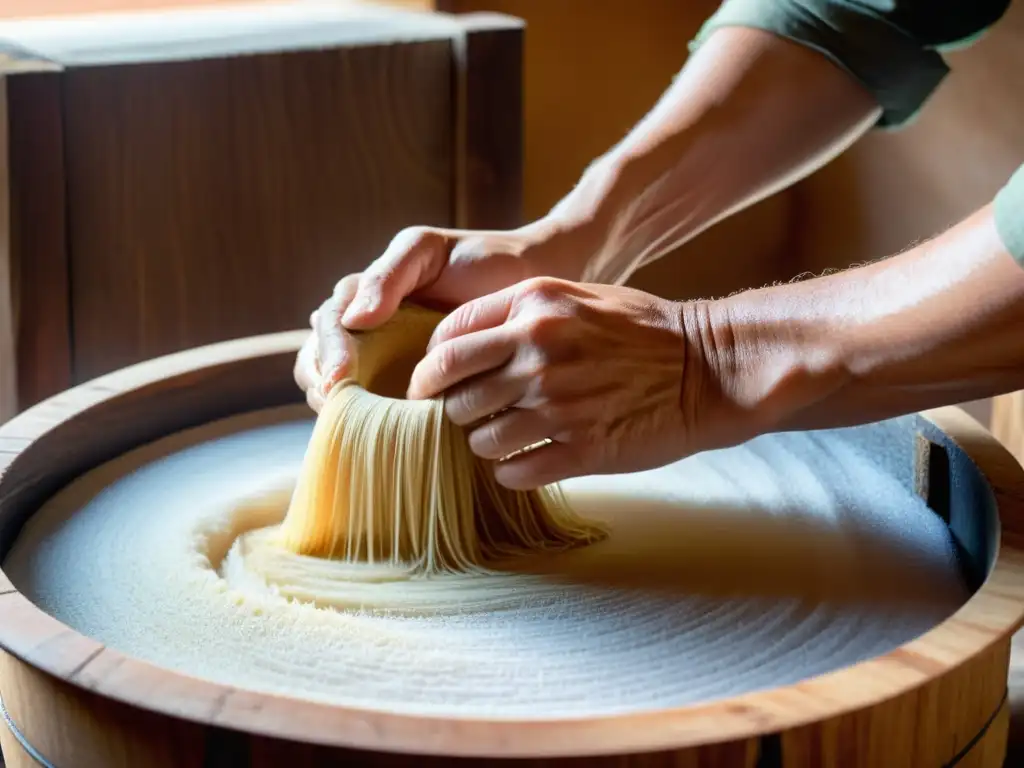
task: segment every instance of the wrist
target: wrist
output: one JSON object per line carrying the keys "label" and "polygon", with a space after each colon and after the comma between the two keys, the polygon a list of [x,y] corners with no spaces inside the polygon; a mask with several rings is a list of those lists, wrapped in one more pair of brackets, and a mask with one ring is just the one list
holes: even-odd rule
{"label": "wrist", "polygon": [[804,313],[796,293],[777,288],[749,291],[723,300],[688,302],[681,309],[687,344],[687,360],[681,404],[700,451],[737,444],[763,434],[805,427],[824,401],[847,385],[852,378],[845,361],[842,337],[827,312]]}
{"label": "wrist", "polygon": [[[652,243],[665,235],[660,230],[661,222],[651,227],[649,207],[660,199],[660,177],[663,173],[640,157],[614,149],[590,163],[573,188],[543,217],[531,226],[553,244],[538,249],[535,261],[545,263],[545,274],[581,282],[622,284],[651,250]],[[658,178],[647,178],[655,171]]]}
{"label": "wrist", "polygon": [[609,280],[592,280],[590,265],[598,254],[607,251],[614,222],[613,196],[619,183],[621,168],[603,156],[588,167],[575,187],[542,217],[520,229],[529,244],[522,254],[533,275],[555,277],[578,282],[614,282]]}

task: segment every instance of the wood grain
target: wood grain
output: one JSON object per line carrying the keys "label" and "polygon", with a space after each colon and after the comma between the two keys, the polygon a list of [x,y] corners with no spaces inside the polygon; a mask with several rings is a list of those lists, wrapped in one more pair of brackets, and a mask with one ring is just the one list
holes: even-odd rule
{"label": "wood grain", "polygon": [[1015,392],[994,398],[992,403],[991,426],[993,434],[1020,462],[1024,462],[1024,392]]}
{"label": "wood grain", "polygon": [[369,264],[401,227],[418,224],[449,224],[452,204],[451,58],[448,40],[194,62],[80,69],[66,73],[66,101],[75,378],[79,381],[145,358],[213,341],[301,326],[341,276]]}
{"label": "wood grain", "polygon": [[523,182],[522,176],[523,24],[500,14],[478,13],[456,17],[464,31],[463,37],[454,43],[455,63],[455,90],[457,97],[456,183],[454,220],[457,227],[473,229],[510,229],[523,225],[522,206]]}
{"label": "wood grain", "polygon": [[[791,686],[675,710],[563,721],[459,720],[362,711],[234,689],[181,675],[123,655],[82,636],[36,608],[16,591],[0,587],[0,694],[33,743],[53,760],[75,751],[73,765],[256,765],[485,765],[500,756],[530,759],[523,765],[712,766],[864,768],[941,765],[966,747],[992,717],[996,719],[961,764],[997,768],[1005,748],[1005,695],[1011,634],[1024,618],[1024,472],[997,440],[957,408],[927,414],[978,466],[993,488],[1003,529],[998,557],[983,587],[947,621],[889,654]],[[245,409],[300,400],[290,374],[293,355],[306,334],[300,331],[218,344],[154,360],[106,375],[41,403],[0,427],[0,449],[10,458],[0,480],[0,552],[5,551],[21,523],[61,484],[100,462],[154,437]],[[30,765],[6,735],[0,735],[16,768]]]}
{"label": "wood grain", "polygon": [[11,248],[9,254],[17,361],[17,407],[22,410],[70,386],[72,362],[68,247],[66,233],[64,142],[60,75],[53,73],[35,73],[8,77],[8,111],[10,139]]}
{"label": "wood grain", "polygon": [[11,224],[9,182],[9,141],[7,97],[7,77],[0,77],[0,423],[13,416],[17,409],[17,361],[15,339],[15,325],[11,261]]}
{"label": "wood grain", "polygon": [[[13,307],[5,315],[17,338],[19,406],[23,408],[70,385],[142,359],[211,342],[300,327],[341,276],[359,270],[380,254],[397,231],[411,225],[452,226],[458,198],[474,227],[518,222],[521,210],[521,22],[487,14],[441,35],[435,18],[421,36],[394,33],[383,20],[376,41],[346,47],[172,62],[77,67],[64,72],[10,77],[11,144],[9,241]],[[395,28],[407,29],[418,16],[401,16]]]}

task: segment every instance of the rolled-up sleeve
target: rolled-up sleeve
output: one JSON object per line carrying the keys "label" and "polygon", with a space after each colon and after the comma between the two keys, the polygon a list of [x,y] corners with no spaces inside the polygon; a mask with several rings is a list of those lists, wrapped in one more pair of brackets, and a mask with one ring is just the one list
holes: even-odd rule
{"label": "rolled-up sleeve", "polygon": [[[878,126],[894,128],[902,126],[918,112],[949,71],[941,52],[970,44],[1005,14],[1011,0],[725,0],[700,30],[690,47],[695,49],[716,29],[732,26],[759,28],[816,50],[854,77],[872,94],[882,110]],[[1024,164],[996,195],[993,206],[997,229],[1011,254],[1024,266]]]}
{"label": "rolled-up sleeve", "polygon": [[949,71],[941,55],[941,49],[969,44],[1004,14],[1011,0],[726,0],[701,29],[690,47],[697,47],[716,29],[728,26],[760,28],[819,51],[862,83],[882,107],[880,126],[899,126],[915,115]]}
{"label": "rolled-up sleeve", "polygon": [[996,227],[1010,254],[1024,267],[1024,165],[1022,165],[1008,182],[998,193],[994,202],[994,214]]}

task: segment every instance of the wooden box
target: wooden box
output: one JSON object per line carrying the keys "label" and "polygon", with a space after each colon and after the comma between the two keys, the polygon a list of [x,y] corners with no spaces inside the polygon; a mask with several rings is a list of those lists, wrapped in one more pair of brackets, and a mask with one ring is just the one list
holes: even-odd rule
{"label": "wooden box", "polygon": [[502,15],[424,13],[337,1],[296,1],[0,22],[0,372],[0,417],[71,385],[145,358],[225,339],[300,327],[338,279],[373,260],[400,229],[414,224],[498,228],[520,224],[522,22]]}

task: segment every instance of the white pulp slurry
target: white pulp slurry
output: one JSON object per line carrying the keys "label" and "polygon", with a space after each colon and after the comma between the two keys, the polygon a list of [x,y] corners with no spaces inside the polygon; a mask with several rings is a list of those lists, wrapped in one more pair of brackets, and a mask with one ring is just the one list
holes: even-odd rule
{"label": "white pulp slurry", "polygon": [[[542,563],[544,586],[500,590],[492,610],[446,610],[399,616],[332,610],[291,601],[244,572],[244,560],[216,569],[238,532],[281,518],[285,510],[271,498],[259,513],[238,503],[295,478],[313,422],[302,407],[261,411],[174,435],[128,454],[83,476],[48,502],[28,523],[2,567],[21,592],[64,623],[120,651],[178,671],[238,687],[369,709],[473,717],[553,717],[606,714],[691,704],[792,683],[890,651],[944,620],[967,599],[945,525],[917,498],[846,443],[808,434],[761,438],[742,447],[705,454],[653,472],[573,480],[564,485],[578,511],[611,520],[610,540]],[[480,586],[451,584],[447,609],[479,597]]]}

